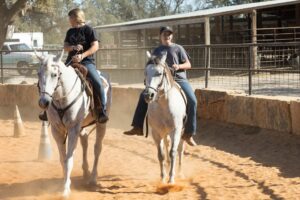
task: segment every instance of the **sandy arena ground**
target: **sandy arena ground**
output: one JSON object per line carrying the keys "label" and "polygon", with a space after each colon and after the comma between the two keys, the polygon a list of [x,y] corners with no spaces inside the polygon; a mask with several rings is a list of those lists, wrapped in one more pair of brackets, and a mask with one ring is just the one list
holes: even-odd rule
{"label": "sandy arena ground", "polygon": [[[196,139],[199,144],[196,148],[187,148],[184,166],[185,178],[177,178],[177,184],[168,190],[159,184],[159,167],[152,138],[123,136],[121,129],[108,129],[104,142],[104,146],[100,161],[98,182],[99,188],[87,188],[82,178],[81,163],[81,148],[78,144],[75,156],[75,162],[72,174],[72,193],[70,199],[82,200],[101,199],[143,200],[150,199],[218,199],[222,200],[243,199],[300,199],[300,140],[297,136],[252,128],[223,124],[206,121],[200,123],[199,133]],[[39,200],[61,199],[60,194],[62,190],[62,172],[58,157],[57,149],[49,130],[49,135],[52,145],[52,160],[45,162],[37,161],[41,130],[41,123],[33,121],[24,121],[26,136],[19,138],[13,138],[13,119],[0,119],[0,199]],[[92,161],[92,151],[94,136],[90,137],[89,157]]]}

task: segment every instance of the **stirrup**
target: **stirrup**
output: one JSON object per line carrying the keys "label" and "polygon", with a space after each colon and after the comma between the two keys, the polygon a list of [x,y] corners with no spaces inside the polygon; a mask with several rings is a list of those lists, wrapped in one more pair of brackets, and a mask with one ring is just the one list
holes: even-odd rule
{"label": "stirrup", "polygon": [[43,121],[48,121],[48,119],[46,111],[44,111],[39,114],[39,119]]}
{"label": "stirrup", "polygon": [[100,123],[106,123],[109,119],[106,113],[107,112],[103,112],[99,113],[99,115],[97,121]]}

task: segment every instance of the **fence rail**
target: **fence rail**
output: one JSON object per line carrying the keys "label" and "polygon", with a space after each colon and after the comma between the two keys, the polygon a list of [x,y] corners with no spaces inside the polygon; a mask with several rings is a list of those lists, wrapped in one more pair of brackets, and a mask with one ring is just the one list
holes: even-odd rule
{"label": "fence rail", "polygon": [[[300,42],[287,42],[283,43],[236,44],[202,45],[190,45],[184,46],[188,53],[191,57],[192,69],[187,71],[190,81],[195,88],[218,88],[234,90],[243,90],[250,94],[280,95],[289,96],[300,96],[300,64],[299,60],[300,48]],[[146,56],[146,50],[152,51],[154,47],[130,47],[126,48],[110,48],[100,49],[96,55],[96,63],[98,68],[102,71],[109,73],[113,82],[120,84],[142,84],[144,77],[144,66],[147,61]],[[37,82],[37,77],[36,72],[39,65],[32,51],[28,52],[10,52],[0,51],[1,83],[19,83],[23,81],[30,82]],[[62,50],[39,50],[40,53],[49,54],[57,54]],[[19,64],[26,60],[19,60],[24,54],[29,65]],[[8,62],[9,56],[12,61]]]}

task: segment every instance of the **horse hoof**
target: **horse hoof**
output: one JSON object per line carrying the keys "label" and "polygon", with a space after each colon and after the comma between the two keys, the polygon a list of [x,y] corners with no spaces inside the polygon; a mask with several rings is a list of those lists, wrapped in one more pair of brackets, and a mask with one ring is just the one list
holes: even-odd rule
{"label": "horse hoof", "polygon": [[70,194],[70,190],[64,190],[63,195],[62,194],[63,199],[69,199]]}
{"label": "horse hoof", "polygon": [[83,173],[83,178],[85,181],[89,181],[90,176],[90,172],[88,171]]}
{"label": "horse hoof", "polygon": [[174,179],[170,179],[168,183],[168,184],[173,185],[175,184],[175,180]]}
{"label": "horse hoof", "polygon": [[161,178],[161,182],[162,184],[166,184],[167,182],[166,178]]}
{"label": "horse hoof", "polygon": [[88,184],[90,186],[97,186],[97,182],[95,181],[89,181]]}
{"label": "horse hoof", "polygon": [[89,191],[91,191],[95,192],[100,191],[101,187],[101,186],[94,182],[89,182],[87,186]]}

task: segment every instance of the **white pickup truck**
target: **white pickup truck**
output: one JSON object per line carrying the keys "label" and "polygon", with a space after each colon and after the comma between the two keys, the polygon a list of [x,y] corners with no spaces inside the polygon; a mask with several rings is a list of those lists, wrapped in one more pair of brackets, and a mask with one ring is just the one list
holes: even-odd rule
{"label": "white pickup truck", "polygon": [[[2,62],[3,68],[5,68],[16,67],[19,74],[22,75],[31,75],[33,70],[37,70],[37,69],[39,65],[39,60],[33,51],[31,50],[34,50],[27,45],[28,44],[17,42],[7,42],[3,44],[3,45],[1,53],[2,55]],[[1,63],[1,58],[0,61]]]}

